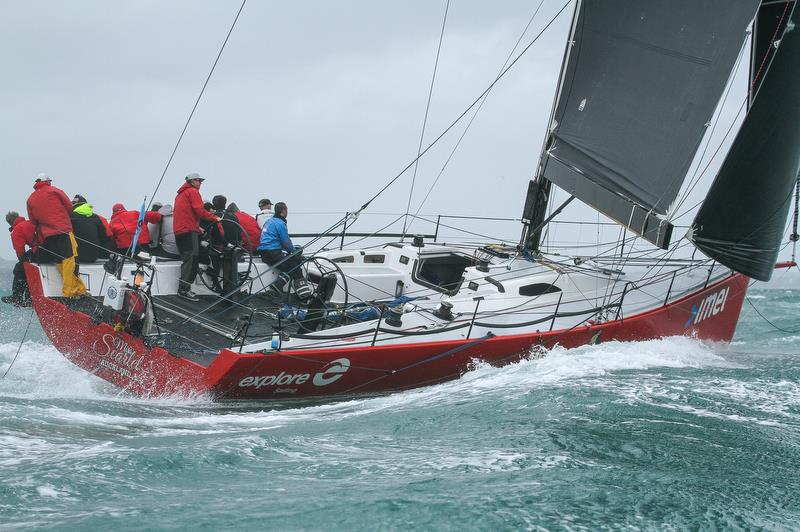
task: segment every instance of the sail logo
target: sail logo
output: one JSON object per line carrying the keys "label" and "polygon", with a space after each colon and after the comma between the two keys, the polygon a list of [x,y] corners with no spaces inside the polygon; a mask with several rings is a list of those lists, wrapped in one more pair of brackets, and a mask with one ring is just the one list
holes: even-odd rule
{"label": "sail logo", "polygon": [[340,358],[330,362],[319,372],[312,377],[310,373],[294,374],[282,372],[277,374],[262,376],[251,376],[241,379],[238,384],[239,387],[252,387],[258,389],[263,387],[274,386],[301,385],[311,380],[312,384],[319,387],[326,386],[340,379],[350,369],[350,361],[346,358]]}
{"label": "sail logo", "polygon": [[690,316],[684,327],[687,328],[693,325],[696,325],[710,317],[715,316],[724,310],[730,288],[726,287],[721,290],[711,295],[706,297],[699,304],[693,304]]}

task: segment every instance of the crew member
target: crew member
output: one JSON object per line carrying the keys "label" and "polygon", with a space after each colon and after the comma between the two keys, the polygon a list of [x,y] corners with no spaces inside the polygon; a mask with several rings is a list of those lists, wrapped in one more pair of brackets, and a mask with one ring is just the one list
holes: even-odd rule
{"label": "crew member", "polygon": [[258,204],[258,207],[260,211],[255,217],[255,218],[258,223],[260,228],[264,229],[263,228],[268,220],[274,215],[273,206],[272,202],[268,199],[261,199]]}
{"label": "crew member", "polygon": [[[240,226],[235,214],[226,210],[227,198],[221,195],[217,195],[212,198],[215,215],[219,217],[222,231],[222,248],[219,255],[222,268],[222,293],[226,295],[234,291],[238,285],[238,261],[242,251],[242,239]],[[229,298],[233,299],[235,294],[230,294]]]}
{"label": "crew member", "polygon": [[148,224],[148,228],[151,238],[151,253],[156,256],[168,259],[176,260],[180,258],[180,254],[176,244],[173,226],[173,209],[172,205],[168,204],[163,205],[159,202],[154,202],[151,207],[151,210],[157,212],[161,215],[161,219],[160,223],[152,223]]}
{"label": "crew member", "polygon": [[72,205],[66,194],[61,190],[51,185],[51,178],[45,174],[39,174],[34,184],[34,191],[27,200],[27,209],[30,221],[34,224],[39,235],[42,240],[37,257],[40,263],[55,263],[62,276],[63,282],[62,292],[65,297],[77,297],[83,295],[86,291],[84,284],[78,276],[77,245],[72,229],[70,218],[72,210]]}
{"label": "crew member", "polygon": [[262,229],[255,218],[246,212],[239,210],[238,206],[233,202],[228,205],[226,210],[234,214],[239,224],[243,230],[242,241],[242,247],[248,252],[252,254],[257,254],[257,248],[260,242],[261,231]]}
{"label": "crew member", "polygon": [[[276,268],[293,279],[297,295],[302,298],[309,297],[311,290],[303,279],[301,270],[302,256],[290,239],[288,232],[287,219],[288,209],[285,203],[280,202],[275,205],[274,215],[267,221],[262,232],[258,248],[263,262]],[[283,275],[273,284],[277,290],[281,292],[286,281]]]}
{"label": "crew member", "polygon": [[[221,223],[201,219],[199,222],[201,233],[200,237],[199,264],[207,265],[204,274],[209,277],[212,283],[211,290],[218,293],[222,293],[222,288],[219,282],[222,268],[221,263],[221,254],[224,247],[224,242],[223,231]],[[214,207],[212,202],[205,202],[203,206],[206,211],[215,214]]]}
{"label": "crew member", "polygon": [[199,189],[205,179],[195,172],[185,176],[185,183],[179,188],[174,204],[174,211],[173,218],[176,243],[179,249],[182,262],[178,293],[180,297],[192,301],[199,300],[190,288],[198,272],[199,250],[200,220],[205,220],[217,222],[219,218],[204,208]]}
{"label": "crew member", "polygon": [[[2,297],[3,302],[25,307],[32,305],[23,263],[30,262],[36,252],[36,231],[34,225],[14,211],[9,211],[6,216],[11,236],[12,244],[18,260],[13,269],[12,295]],[[31,249],[26,250],[26,246]]]}
{"label": "crew member", "polygon": [[[126,209],[122,203],[115,203],[112,208],[112,215],[110,224],[113,235],[115,245],[119,254],[126,255],[132,246],[134,237],[137,231],[140,212]],[[144,216],[144,220],[137,241],[137,250],[149,252],[150,236],[147,223],[157,223],[161,221],[161,215],[157,212],[147,211]]]}
{"label": "crew member", "polygon": [[74,195],[72,202],[73,207],[70,218],[78,248],[78,263],[93,263],[99,258],[107,257],[107,250],[111,244],[111,240],[100,217],[94,213],[93,208],[82,195]]}

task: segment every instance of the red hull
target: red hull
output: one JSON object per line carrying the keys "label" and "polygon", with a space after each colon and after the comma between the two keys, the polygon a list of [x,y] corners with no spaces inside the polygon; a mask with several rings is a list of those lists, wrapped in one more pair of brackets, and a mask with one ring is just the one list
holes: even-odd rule
{"label": "red hull", "polygon": [[276,399],[382,393],[427,385],[457,378],[466,372],[475,359],[499,366],[520,360],[538,348],[548,349],[557,344],[569,348],[602,341],[636,341],[671,336],[688,335],[711,341],[730,341],[734,334],[749,279],[737,273],[689,296],[656,309],[619,320],[596,325],[583,325],[574,329],[486,338],[394,345],[294,351],[263,354],[241,354],[224,349],[207,368],[192,361],[174,356],[162,348],[148,349],[142,340],[103,324],[95,324],[89,317],[43,295],[37,266],[26,264],[33,304],[44,330],[56,348],[79,367],[137,395],[156,396],[209,394],[217,399]]}

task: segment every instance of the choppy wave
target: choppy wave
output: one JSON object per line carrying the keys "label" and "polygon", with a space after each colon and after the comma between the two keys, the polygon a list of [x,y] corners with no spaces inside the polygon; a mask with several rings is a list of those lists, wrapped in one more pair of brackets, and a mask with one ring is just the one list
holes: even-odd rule
{"label": "choppy wave", "polygon": [[[537,386],[569,385],[585,385],[587,379],[627,370],[640,370],[657,367],[674,368],[714,366],[731,366],[730,362],[715,353],[710,346],[689,338],[677,337],[634,343],[614,342],[568,350],[558,346],[543,356],[537,355],[517,363],[499,368],[479,363],[461,379],[440,385],[372,399],[356,400],[338,403],[344,405],[357,404],[364,408],[395,408],[432,400],[457,401],[493,390],[502,390],[506,393],[523,392]],[[0,391],[0,396],[34,399],[77,399],[128,402],[134,404],[159,405],[195,405],[210,406],[207,398],[181,399],[139,399],[125,394],[106,382],[74,366],[49,344],[34,342],[27,342],[22,345],[11,343],[0,344],[0,374],[7,371],[19,348],[19,354]],[[330,406],[296,408],[290,415],[295,417],[299,411],[327,410]]]}
{"label": "choppy wave", "polygon": [[[39,336],[23,344],[16,362],[0,385],[0,500],[1,528],[195,529],[270,528],[285,529],[474,528],[792,528],[799,518],[800,418],[800,336],[777,333],[746,308],[736,341],[729,345],[706,344],[684,337],[630,343],[614,342],[568,350],[562,348],[501,368],[478,364],[459,380],[407,392],[327,403],[215,404],[203,398],[146,400],[130,396],[72,365]],[[779,325],[790,325],[787,313],[800,302],[800,297],[782,292],[756,300]],[[0,348],[0,375],[7,369],[20,345],[12,340],[21,336],[16,321]]]}

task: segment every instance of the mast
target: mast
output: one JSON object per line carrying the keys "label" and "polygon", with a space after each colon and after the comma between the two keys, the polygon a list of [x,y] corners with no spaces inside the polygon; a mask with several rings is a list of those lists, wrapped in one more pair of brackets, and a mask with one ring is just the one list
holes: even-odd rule
{"label": "mast", "polygon": [[[544,177],[542,171],[544,167],[546,150],[550,140],[550,136],[555,127],[554,118],[564,84],[566,69],[574,42],[574,38],[577,20],[582,0],[576,0],[568,38],[566,42],[559,77],[559,83],[553,99],[547,132],[544,139],[539,161],[534,178],[530,180],[522,215],[523,229],[520,244],[524,250],[533,253],[538,253],[552,186],[551,181]],[[530,234],[531,229],[536,229]]]}

